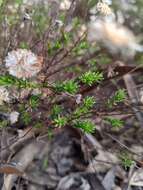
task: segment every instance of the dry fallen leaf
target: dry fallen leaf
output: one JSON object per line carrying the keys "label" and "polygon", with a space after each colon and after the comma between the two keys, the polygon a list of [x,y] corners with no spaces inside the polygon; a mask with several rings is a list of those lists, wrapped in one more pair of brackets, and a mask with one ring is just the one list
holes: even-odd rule
{"label": "dry fallen leaf", "polygon": [[19,168],[18,170],[18,166],[19,165],[10,163],[8,164],[4,164],[1,166],[0,167],[0,173],[7,174],[23,175],[23,173]]}
{"label": "dry fallen leaf", "polygon": [[130,183],[131,186],[134,186],[143,187],[143,169],[141,168],[137,170],[136,170],[133,174],[131,178],[129,183]]}

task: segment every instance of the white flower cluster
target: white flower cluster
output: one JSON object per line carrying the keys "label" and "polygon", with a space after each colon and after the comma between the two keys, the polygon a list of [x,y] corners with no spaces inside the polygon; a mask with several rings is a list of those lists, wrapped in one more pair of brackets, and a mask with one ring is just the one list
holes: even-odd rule
{"label": "white flower cluster", "polygon": [[70,8],[71,4],[70,0],[62,0],[60,5],[60,9],[63,10],[68,10]]}
{"label": "white flower cluster", "polygon": [[10,101],[9,94],[8,90],[4,87],[0,87],[0,105],[3,105],[4,102],[9,102]]}
{"label": "white flower cluster", "polygon": [[49,0],[23,0],[23,4],[30,6],[42,4],[46,4],[45,5],[49,3]]}
{"label": "white flower cluster", "polygon": [[91,42],[97,42],[101,43],[110,50],[111,50],[112,53],[117,53],[119,52],[124,54],[125,53],[129,55],[129,56],[133,56],[135,53],[135,51],[143,51],[143,47],[137,43],[136,37],[134,35],[130,30],[123,26],[118,24],[118,23],[111,21],[113,22],[111,22],[100,20],[99,19],[95,21],[90,23],[89,25],[88,32],[88,40]]}
{"label": "white flower cluster", "polygon": [[8,55],[5,60],[6,68],[8,68],[9,73],[14,76],[18,78],[27,79],[25,78],[30,78],[36,75],[42,68],[43,58],[39,56],[36,55],[29,50],[25,49],[16,49],[18,50],[14,50],[8,53]]}
{"label": "white flower cluster", "polygon": [[15,111],[14,111],[10,113],[9,118],[11,124],[13,124],[17,122],[18,120],[19,114],[20,116],[19,112]]}
{"label": "white flower cluster", "polygon": [[97,4],[93,7],[90,9],[90,20],[93,21],[97,20],[97,16],[99,16],[107,20],[107,19],[109,20],[113,20],[115,17],[114,13],[110,6],[112,3],[110,0],[109,1],[105,0],[99,0]]}
{"label": "white flower cluster", "polygon": [[99,1],[96,6],[96,10],[101,14],[105,16],[112,14],[112,11],[108,4],[105,2],[104,1],[102,2]]}

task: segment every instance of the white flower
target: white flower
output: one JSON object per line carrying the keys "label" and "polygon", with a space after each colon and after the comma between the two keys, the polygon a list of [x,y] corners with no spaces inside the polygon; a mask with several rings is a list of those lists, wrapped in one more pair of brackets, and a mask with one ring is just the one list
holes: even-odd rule
{"label": "white flower", "polygon": [[9,94],[8,90],[4,87],[0,87],[0,105],[1,105],[5,102],[9,102],[10,101]]}
{"label": "white flower", "polygon": [[11,124],[13,124],[17,122],[18,121],[19,113],[15,111],[14,111],[10,113],[9,118]]}
{"label": "white flower", "polygon": [[63,10],[68,10],[70,8],[71,4],[72,3],[68,0],[62,0],[61,4],[60,5],[60,9]]}
{"label": "white flower", "polygon": [[110,5],[112,4],[112,0],[102,0],[102,2],[107,4]]}
{"label": "white flower", "polygon": [[63,21],[59,20],[55,20],[56,25],[59,25],[57,26],[62,27],[64,25]]}
{"label": "white flower", "polygon": [[81,103],[82,99],[82,95],[81,94],[77,94],[76,97],[76,103],[79,104]]}
{"label": "white flower", "polygon": [[29,50],[23,49],[16,49],[18,50],[14,50],[8,53],[8,55],[5,60],[6,66],[7,67],[10,74],[18,78],[23,78],[23,79],[32,77],[36,75],[41,69],[42,68],[43,58],[39,56],[36,55]]}
{"label": "white flower", "polygon": [[33,89],[32,94],[35,95],[40,95],[42,93],[41,89],[35,88],[37,89]]}
{"label": "white flower", "polygon": [[32,20],[31,16],[27,13],[25,12],[23,15],[23,20]]}
{"label": "white flower", "polygon": [[105,16],[112,14],[112,11],[108,4],[104,2],[98,2],[96,6],[96,10],[101,14]]}
{"label": "white flower", "polygon": [[41,4],[45,4],[45,5],[49,3],[49,0],[23,0],[23,4],[24,4],[28,6],[38,5]]}
{"label": "white flower", "polygon": [[82,24],[84,25],[81,25],[79,30],[78,31],[78,37],[82,37],[84,35],[87,30],[87,29],[86,25]]}
{"label": "white flower", "polygon": [[108,48],[114,53],[120,52],[124,54],[125,53],[130,55],[134,55],[135,51],[143,51],[143,47],[137,43],[136,39],[134,35],[130,30],[123,26],[118,24],[118,23],[111,21],[113,22],[109,22],[101,20],[96,20],[98,21],[92,22],[89,25],[88,36],[88,40],[91,42],[99,42],[103,44],[104,46]]}

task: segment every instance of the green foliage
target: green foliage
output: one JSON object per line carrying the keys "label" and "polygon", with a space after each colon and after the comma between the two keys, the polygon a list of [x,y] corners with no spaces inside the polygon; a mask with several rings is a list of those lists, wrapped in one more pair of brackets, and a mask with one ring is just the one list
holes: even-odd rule
{"label": "green foliage", "polygon": [[31,123],[32,119],[29,113],[25,111],[26,112],[22,112],[21,117],[20,117],[22,122],[26,125],[29,125]]}
{"label": "green foliage", "polygon": [[78,86],[79,87],[77,82],[76,82],[73,80],[68,80],[70,81],[65,81],[62,83],[56,83],[54,87],[57,92],[66,92],[71,94],[75,94],[78,90]]}
{"label": "green foliage", "polygon": [[123,166],[125,169],[126,170],[131,167],[134,163],[134,162],[130,155],[126,153],[124,153],[119,156],[119,157]]}
{"label": "green foliage", "polygon": [[56,50],[60,49],[62,46],[61,42],[59,41],[61,40],[57,40],[54,44],[52,48],[53,51]]}
{"label": "green foliage", "polygon": [[76,122],[75,120],[74,127],[82,129],[85,133],[94,133],[95,131],[96,126],[95,128],[95,126],[91,121],[87,120],[83,121],[81,120],[77,120]]}
{"label": "green foliage", "polygon": [[0,0],[0,7],[2,5],[4,0]]}
{"label": "green foliage", "polygon": [[15,0],[15,3],[20,6],[21,4],[22,6],[23,1],[24,0]]}
{"label": "green foliage", "polygon": [[4,86],[7,87],[11,86],[15,86],[19,88],[25,88],[23,89],[28,88],[35,88],[39,87],[39,84],[31,82],[28,80],[19,79],[10,75],[1,75],[0,78],[0,86]]}
{"label": "green foliage", "polygon": [[80,77],[80,80],[83,81],[81,82],[90,86],[94,84],[94,83],[98,83],[102,81],[103,79],[103,74],[97,71],[98,72],[89,71],[85,73]]}
{"label": "green foliage", "polygon": [[48,132],[48,139],[50,139],[51,140],[54,135],[52,129],[49,128],[47,134]]}
{"label": "green foliage", "polygon": [[97,64],[97,60],[96,59],[92,59],[88,61],[88,64],[95,67]]}
{"label": "green foliage", "polygon": [[24,42],[24,41],[20,43],[19,48],[24,49],[29,49],[29,44],[28,46],[27,42]]}
{"label": "green foliage", "polygon": [[110,99],[108,101],[108,106],[111,107],[114,105],[118,105],[117,104],[125,101],[127,95],[125,89],[120,89],[116,91],[114,96]]}
{"label": "green foliage", "polygon": [[17,79],[15,85],[19,88],[25,88],[23,89],[28,88],[33,88],[35,86],[36,87],[34,83],[30,82],[27,80]]}
{"label": "green foliage", "polygon": [[35,24],[35,30],[38,36],[41,37],[46,29],[47,26],[48,28],[49,20],[47,16],[46,18],[47,12],[48,11],[44,6],[40,6],[36,8],[35,8],[33,12],[32,18]]}
{"label": "green foliage", "polygon": [[54,105],[51,111],[51,117],[53,118],[57,118],[58,116],[59,115],[60,115],[62,111],[62,107],[59,105]]}
{"label": "green foliage", "polygon": [[56,127],[62,127],[66,125],[68,120],[67,119],[66,117],[62,117],[59,115],[58,117],[54,119],[54,123]]}
{"label": "green foliage", "polygon": [[4,121],[0,121],[0,128],[4,128],[7,127],[9,122],[6,120],[2,120]]}
{"label": "green foliage", "polygon": [[123,126],[124,122],[122,120],[112,117],[107,117],[103,120],[107,121],[110,125],[111,124],[112,127],[117,128],[121,128]]}
{"label": "green foliage", "polygon": [[47,45],[47,49],[48,53],[50,56],[54,56],[55,51],[60,50],[58,49],[62,49],[63,45],[64,42],[65,44],[65,38],[64,40],[62,35],[62,39],[58,39],[53,43],[49,41],[48,41]]}
{"label": "green foliage", "polygon": [[11,76],[12,75],[1,75],[0,78],[0,86],[11,86],[16,84],[17,83],[17,79],[16,78]]}
{"label": "green foliage", "polygon": [[13,15],[11,15],[7,17],[8,24],[11,26],[13,26],[17,24],[19,20],[18,14],[17,16]]}
{"label": "green foliage", "polygon": [[75,109],[75,111],[73,113],[72,115],[71,113],[70,120],[71,118],[75,127],[83,129],[84,132],[91,133],[93,132],[95,128],[94,124],[88,120],[84,121],[79,119],[86,114],[87,116],[88,114],[93,107],[95,103],[95,101],[94,97],[90,96],[88,96],[84,98],[81,106]]}
{"label": "green foliage", "polygon": [[34,124],[34,128],[38,128],[38,129],[43,127],[43,123],[41,122],[37,122]]}
{"label": "green foliage", "polygon": [[61,12],[59,16],[59,20],[61,20],[64,24],[65,20],[65,13],[63,12]]}
{"label": "green foliage", "polygon": [[54,88],[56,92],[63,92],[64,90],[64,83],[60,82],[56,82],[54,85]]}
{"label": "green foliage", "polygon": [[77,17],[76,17],[72,19],[72,25],[75,29],[76,28],[80,25],[80,19]]}
{"label": "green foliage", "polygon": [[77,117],[79,117],[87,113],[88,113],[89,110],[85,107],[83,106],[81,106],[75,109],[77,110],[74,111],[74,115]]}
{"label": "green foliage", "polygon": [[21,113],[25,111],[25,105],[23,104],[19,104],[18,107],[19,109],[17,110]]}
{"label": "green foliage", "polygon": [[37,95],[32,95],[29,100],[29,103],[30,107],[34,109],[37,108],[40,102],[40,97]]}
{"label": "green foliage", "polygon": [[77,117],[79,117],[85,114],[86,114],[91,110],[95,103],[95,101],[94,97],[90,96],[92,97],[88,96],[83,99],[83,103],[80,107],[76,108],[75,112],[74,110],[74,115]]}
{"label": "green foliage", "polygon": [[117,103],[124,102],[126,98],[126,94],[125,89],[120,89],[115,93],[114,98],[114,102]]}
{"label": "green foliage", "polygon": [[48,163],[49,161],[47,157],[43,160],[43,162],[42,167],[44,171],[48,166]]}
{"label": "green foliage", "polygon": [[63,32],[62,31],[62,35],[61,42],[62,42],[67,45],[70,41],[72,36],[71,33]]}
{"label": "green foliage", "polygon": [[[72,73],[76,80],[69,80],[67,77],[65,82],[55,84],[53,88],[49,89],[55,90],[54,97],[46,97],[44,101],[47,105],[47,109],[37,109],[40,102],[40,95],[33,95],[28,99],[23,99],[21,98],[12,105],[13,101],[11,102],[10,106],[13,106],[11,110],[17,108],[17,102],[21,113],[21,121],[26,125],[30,124],[36,128],[41,128],[45,123],[37,118],[36,122],[35,120],[36,114],[32,117],[32,110],[37,113],[43,111],[42,115],[46,115],[51,108],[51,116],[46,119],[52,119],[56,127],[62,127],[67,124],[71,125],[71,124],[87,133],[93,133],[95,130],[95,126],[90,120],[83,120],[84,117],[92,119],[93,115],[92,109],[93,109],[96,102],[94,97],[87,96],[83,99],[82,103],[76,104],[77,102],[67,108],[66,100],[62,106],[54,104],[53,102],[58,100],[61,91],[67,94],[73,94],[69,96],[69,100],[77,97],[73,95],[80,92],[82,96],[86,95],[81,93],[82,89],[79,90],[80,86],[89,89],[86,85],[91,86],[97,83],[97,84],[103,81],[103,73],[98,70],[98,64],[106,71],[106,65],[111,63],[113,60],[112,56],[108,56],[108,51],[103,51],[94,58],[91,55],[91,60],[87,61],[84,56],[89,55],[90,60],[90,52],[93,53],[100,47],[97,44],[91,47],[86,38],[82,39],[75,45],[75,43],[78,37],[78,33],[81,28],[82,24],[88,24],[83,22],[83,20],[77,17],[69,19],[72,23],[67,22],[69,16],[68,11],[61,11],[56,13],[58,17],[56,19],[63,21],[63,25],[58,28],[55,18],[49,18],[48,9],[51,11],[51,7],[39,5],[34,7],[28,6],[24,12],[27,12],[32,17],[32,21],[25,21],[24,28],[21,28],[23,10],[21,13],[23,0],[16,0],[12,1],[8,0],[0,0],[0,4],[1,10],[0,9],[1,35],[1,49],[3,49],[1,55],[1,62],[5,57],[5,53],[10,50],[18,48],[29,49],[44,57],[45,64],[43,65],[48,67],[42,74],[52,73],[51,68],[55,66],[60,71],[67,71]],[[9,75],[2,75],[0,78],[0,86],[13,87],[21,88],[25,89],[28,88],[32,89],[40,87],[48,88],[49,87],[47,83],[42,84],[28,80],[24,80],[13,77]],[[127,95],[124,89],[119,89],[108,101],[109,108],[115,106],[120,103],[124,103]],[[122,120],[111,117],[107,117],[103,120],[107,122],[114,128],[119,128],[125,124]],[[125,168],[129,168],[133,161],[128,156],[124,155],[122,161]],[[91,7],[95,6],[98,0],[85,0],[81,3],[89,4],[88,11]],[[0,121],[0,129],[9,125],[8,121]],[[78,60],[76,65],[69,67],[60,70],[60,67],[76,62]],[[29,36],[25,35],[23,39],[19,33],[23,30],[29,33]],[[87,67],[92,69],[82,74],[79,78],[75,78],[81,74]],[[138,28],[143,26],[141,23],[139,27],[133,27],[136,29],[135,33],[139,35]],[[136,4],[143,5],[142,0],[139,0],[133,3]],[[142,6],[138,6],[135,13],[138,14],[138,10],[142,11]],[[80,64],[80,60],[84,60],[90,64]],[[70,32],[66,32],[68,27],[67,23],[70,24],[71,30]],[[52,137],[52,130],[48,130],[48,136]],[[6,29],[8,35],[3,33],[3,29]],[[53,76],[48,80],[53,82],[54,78]],[[101,103],[101,108],[104,107],[104,102],[98,102]],[[102,112],[105,109],[100,109],[100,104],[98,110]],[[142,54],[139,61],[142,62],[143,57]],[[68,112],[68,116],[62,115]],[[142,18],[142,13],[138,16]],[[55,80],[59,79],[56,75]],[[59,65],[54,65],[53,63],[57,63]],[[61,72],[59,76],[63,76]],[[49,76],[45,76],[47,80]],[[66,110],[62,109],[66,106]],[[74,12],[71,9],[70,13]],[[13,9],[10,8],[12,4]],[[74,15],[76,15],[76,9]],[[38,79],[37,81],[43,81]],[[6,104],[7,108],[9,105]],[[23,105],[20,103],[23,102]]]}
{"label": "green foliage", "polygon": [[91,7],[95,6],[98,1],[99,0],[89,0],[88,3],[89,7]]}
{"label": "green foliage", "polygon": [[88,110],[92,108],[96,102],[94,97],[92,96],[86,96],[83,100],[83,106],[88,109]]}
{"label": "green foliage", "polygon": [[78,46],[79,50],[84,49],[88,49],[89,47],[89,45],[87,41],[83,41],[81,42],[80,42]]}
{"label": "green foliage", "polygon": [[61,35],[54,41],[49,41],[48,43],[48,47],[47,45],[48,49],[48,53],[50,53],[50,55],[54,55],[55,51],[57,51],[63,48],[65,47],[63,46],[66,46],[68,50],[68,46],[70,43],[70,46],[72,42],[73,44],[72,38],[73,40],[73,34],[70,32],[65,32],[63,28],[61,28],[60,33]]}
{"label": "green foliage", "polygon": [[76,56],[82,54],[85,49],[86,51],[89,47],[89,43],[88,45],[87,41],[84,41],[80,42],[73,50],[75,54],[76,52]]}
{"label": "green foliage", "polygon": [[110,59],[107,55],[101,54],[103,55],[99,56],[98,61],[100,64],[107,65],[111,63],[112,62],[111,57]]}

